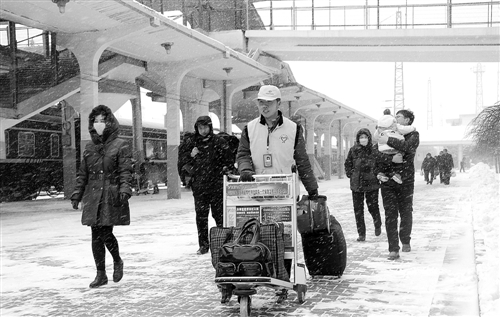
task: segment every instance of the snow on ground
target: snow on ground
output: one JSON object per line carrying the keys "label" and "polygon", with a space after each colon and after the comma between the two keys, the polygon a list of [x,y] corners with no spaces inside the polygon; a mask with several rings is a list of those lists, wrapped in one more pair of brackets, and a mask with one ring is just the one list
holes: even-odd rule
{"label": "snow on ground", "polygon": [[[237,302],[233,299],[228,306],[219,304],[209,256],[196,256],[197,244],[193,199],[190,192],[182,191],[182,200],[166,200],[166,192],[163,188],[159,194],[131,198],[132,226],[114,228],[125,264],[125,277],[119,284],[111,283],[97,290],[90,290],[88,286],[95,274],[90,246],[90,229],[80,225],[81,212],[72,210],[69,201],[54,199],[0,204],[1,230],[1,316],[160,316],[176,310],[178,315],[215,316],[239,316]],[[499,316],[499,259],[498,254],[499,202],[499,177],[484,164],[478,164],[466,173],[457,173],[448,187],[440,184],[426,185],[421,176],[417,176],[415,195],[412,252],[402,253],[399,261],[388,261],[385,229],[380,237],[373,236],[370,215],[366,212],[367,242],[357,243],[351,195],[347,179],[320,182],[320,194],[327,194],[330,211],[342,225],[348,245],[348,266],[342,279],[320,278],[309,279],[305,303],[299,306],[292,291],[288,303],[276,306],[271,291],[259,291],[252,301],[254,316],[433,316],[444,315],[467,316]],[[112,272],[111,258],[108,253],[108,275]]]}

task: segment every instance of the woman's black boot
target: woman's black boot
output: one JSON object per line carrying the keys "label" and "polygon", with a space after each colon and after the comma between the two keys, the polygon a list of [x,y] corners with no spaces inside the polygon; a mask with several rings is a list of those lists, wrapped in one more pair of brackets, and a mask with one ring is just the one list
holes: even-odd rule
{"label": "woman's black boot", "polygon": [[113,281],[116,283],[120,281],[122,279],[123,275],[123,264],[124,264],[122,260],[117,261],[119,262],[114,261],[114,266]]}
{"label": "woman's black boot", "polygon": [[91,288],[95,288],[99,287],[108,283],[108,279],[105,271],[103,270],[98,270],[97,273],[95,280],[88,286]]}

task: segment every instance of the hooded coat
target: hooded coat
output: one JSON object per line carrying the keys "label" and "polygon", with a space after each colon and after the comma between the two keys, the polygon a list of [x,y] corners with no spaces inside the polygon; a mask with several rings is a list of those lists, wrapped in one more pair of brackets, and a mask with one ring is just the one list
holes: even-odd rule
{"label": "hooded coat", "polygon": [[[376,146],[373,146],[371,132],[367,129],[364,128],[359,130],[356,136],[356,144],[350,149],[344,165],[347,177],[350,178],[350,187],[352,191],[359,192],[367,192],[377,190],[379,187],[376,170],[377,152]],[[362,146],[359,142],[360,136],[363,134],[368,136],[368,143],[366,146]]]}
{"label": "hooded coat", "polygon": [[[182,169],[186,170],[192,177],[192,185],[193,195],[197,195],[213,191],[222,191],[223,183],[224,167],[231,167],[234,162],[228,144],[224,138],[214,134],[211,120],[209,116],[200,116],[197,120],[194,126],[195,132],[194,136],[189,138],[183,148],[183,155],[179,159]],[[204,137],[198,132],[198,124],[208,125],[210,129],[209,133]],[[190,154],[194,147],[198,147],[199,153],[193,158]]]}
{"label": "hooded coat", "polygon": [[[131,149],[125,140],[118,138],[119,123],[109,108],[101,104],[93,109],[89,116],[89,124],[88,128],[92,141],[86,145],[78,173],[74,192],[72,193],[71,200],[82,201],[82,225],[99,225],[103,226],[124,225],[130,225],[130,213],[128,201],[124,202],[120,201],[120,194],[125,193],[131,196],[132,192],[131,186],[132,172]],[[94,127],[95,117],[101,114],[105,115],[106,126],[101,137],[98,135]]]}

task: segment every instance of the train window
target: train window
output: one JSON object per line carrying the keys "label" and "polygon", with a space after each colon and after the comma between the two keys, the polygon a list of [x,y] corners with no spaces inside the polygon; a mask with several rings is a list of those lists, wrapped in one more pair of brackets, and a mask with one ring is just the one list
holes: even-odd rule
{"label": "train window", "polygon": [[146,157],[152,159],[156,158],[155,157],[154,145],[150,140],[146,141],[145,146]]}
{"label": "train window", "polygon": [[60,145],[59,135],[55,134],[51,134],[50,137],[50,149],[51,157],[59,157],[60,155]]}
{"label": "train window", "polygon": [[18,137],[18,155],[20,156],[29,157],[33,157],[35,154],[35,134],[32,132],[19,132]]}

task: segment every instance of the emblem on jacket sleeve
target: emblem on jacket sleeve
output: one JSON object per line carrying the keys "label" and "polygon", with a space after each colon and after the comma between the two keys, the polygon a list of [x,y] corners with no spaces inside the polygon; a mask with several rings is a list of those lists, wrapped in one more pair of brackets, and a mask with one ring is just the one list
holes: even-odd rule
{"label": "emblem on jacket sleeve", "polygon": [[288,140],[288,136],[285,134],[284,134],[280,136],[280,138],[282,142],[283,143],[284,143]]}

